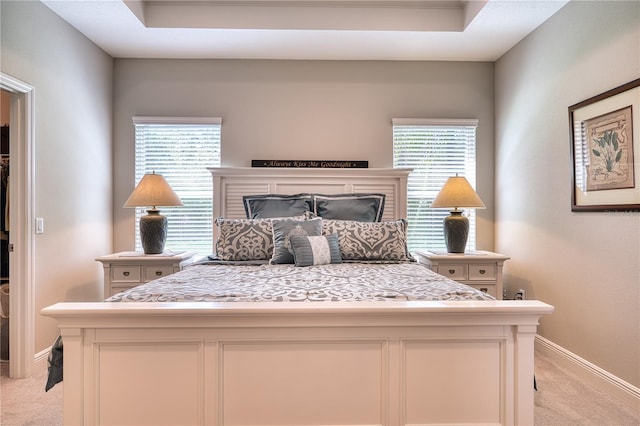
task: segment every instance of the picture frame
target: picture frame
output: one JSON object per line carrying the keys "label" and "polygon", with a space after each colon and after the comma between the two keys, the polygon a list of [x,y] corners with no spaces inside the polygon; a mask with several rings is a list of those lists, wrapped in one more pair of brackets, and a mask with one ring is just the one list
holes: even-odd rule
{"label": "picture frame", "polygon": [[572,212],[640,211],[640,78],[568,107],[571,139],[572,183]]}

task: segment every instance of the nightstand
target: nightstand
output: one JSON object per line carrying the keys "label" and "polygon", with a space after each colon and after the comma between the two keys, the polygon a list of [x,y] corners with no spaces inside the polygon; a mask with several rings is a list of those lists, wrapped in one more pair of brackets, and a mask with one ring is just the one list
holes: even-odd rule
{"label": "nightstand", "polygon": [[442,252],[433,252],[426,250],[420,250],[415,253],[418,261],[437,273],[490,294],[498,299],[502,299],[503,293],[502,271],[504,262],[510,258],[501,254],[484,251],[477,251],[463,254]]}
{"label": "nightstand", "polygon": [[100,257],[95,260],[103,263],[104,273],[104,297],[105,299],[117,293],[158,278],[175,273],[196,260],[195,252],[185,252],[172,255],[165,254],[155,255],[145,255],[141,253],[133,252],[121,252]]}

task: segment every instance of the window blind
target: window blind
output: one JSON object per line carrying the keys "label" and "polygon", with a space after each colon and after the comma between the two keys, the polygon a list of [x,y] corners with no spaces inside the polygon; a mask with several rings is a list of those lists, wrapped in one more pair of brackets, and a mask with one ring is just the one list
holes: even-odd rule
{"label": "window blind", "polygon": [[[450,214],[446,209],[430,209],[431,203],[448,178],[457,174],[465,177],[474,189],[476,178],[476,136],[477,120],[393,119],[393,149],[394,167],[414,168],[408,179],[408,194],[407,219],[409,223],[408,234],[408,246],[411,251],[418,249],[446,250],[443,232],[443,219]],[[476,231],[475,209],[469,209],[464,212],[468,216],[470,226],[467,250],[476,250]]]}
{"label": "window blind", "polygon": [[[220,166],[221,118],[180,118],[158,117],[133,117],[135,129],[135,174],[136,186],[144,174],[154,172],[163,176],[183,202],[183,207],[160,207],[161,213],[168,218],[168,231],[165,249],[176,251],[194,251],[204,254],[210,253],[213,245],[212,238],[213,231],[212,212],[212,177],[207,167]],[[146,213],[144,208],[138,208],[136,212],[136,251],[142,251],[139,235],[139,217]]]}

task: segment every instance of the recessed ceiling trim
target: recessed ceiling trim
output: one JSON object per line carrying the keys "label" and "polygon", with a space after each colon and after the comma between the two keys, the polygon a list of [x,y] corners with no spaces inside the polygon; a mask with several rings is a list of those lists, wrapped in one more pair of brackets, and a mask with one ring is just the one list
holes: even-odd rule
{"label": "recessed ceiling trim", "polygon": [[145,24],[145,4],[148,3],[143,0],[123,0],[123,2],[143,25]]}
{"label": "recessed ceiling trim", "polygon": [[[469,0],[123,0],[126,2],[137,2],[142,3],[146,6],[170,6],[177,7],[218,5],[219,6],[236,6],[240,7],[253,6],[270,6],[309,7],[351,7],[418,8],[435,9],[440,8],[463,9]],[[481,3],[489,0],[472,0],[474,2],[479,1]]]}
{"label": "recessed ceiling trim", "polygon": [[[446,31],[424,30],[412,30],[410,26],[404,27],[401,20],[396,20],[393,27],[378,25],[379,21],[389,21],[397,5],[413,6],[417,16],[430,10],[420,6],[430,2],[403,0],[362,1],[352,0],[251,0],[223,0],[227,4],[244,4],[258,7],[264,21],[270,21],[269,15],[279,20],[278,5],[303,2],[311,6],[328,5],[325,10],[340,12],[341,7],[362,21],[364,15],[358,11],[377,11],[378,22],[374,19],[361,31],[337,30],[322,30],[329,27],[321,24],[332,19],[322,18],[320,24],[309,17],[311,28],[300,28],[282,29],[277,27],[292,27],[289,21],[261,29],[244,29],[253,26],[236,15],[235,28],[211,28],[204,25],[189,25],[160,28],[146,27],[148,3],[143,0],[77,0],[71,1],[39,0],[114,58],[193,58],[250,59],[327,60],[494,61],[566,4],[569,0],[477,0],[442,2],[435,3],[442,9],[450,8],[454,14],[459,6],[464,11],[456,24],[465,30]],[[189,0],[183,2],[171,0],[164,3],[211,3]],[[349,21],[339,28],[354,28]]]}
{"label": "recessed ceiling trim", "polygon": [[[154,0],[143,3],[144,18],[141,20],[147,28],[170,28],[298,30],[344,30],[367,31],[419,31],[458,32],[463,31],[465,23],[465,3],[456,0],[450,1],[326,1],[291,1],[287,0],[243,1],[191,1],[183,2]],[[136,15],[140,19],[136,11],[132,10]]]}

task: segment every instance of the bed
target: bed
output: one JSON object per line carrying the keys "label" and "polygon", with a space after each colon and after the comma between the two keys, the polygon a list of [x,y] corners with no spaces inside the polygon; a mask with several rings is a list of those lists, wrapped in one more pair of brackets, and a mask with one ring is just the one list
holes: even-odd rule
{"label": "bed", "polygon": [[[410,252],[391,259],[374,255],[364,261],[344,247],[342,221],[322,218],[319,234],[331,256],[309,256],[310,236],[288,234],[291,247],[295,246],[293,261],[274,262],[274,256],[286,256],[275,243],[269,259],[238,259],[247,244],[237,244],[228,252],[218,246],[228,225],[270,221],[273,241],[277,241],[279,228],[297,221],[317,227],[316,218],[248,219],[246,195],[287,194],[383,194],[384,207],[375,221],[348,225],[384,232],[391,241],[405,230],[407,177],[410,169],[290,169],[212,168],[215,219],[216,256],[179,272],[135,288],[101,303],[59,303],[44,309],[41,314],[57,319],[64,345],[64,424],[106,425],[143,424],[278,425],[529,424],[533,424],[534,340],[540,316],[552,313],[553,307],[539,301],[501,301],[445,278],[412,261]],[[207,286],[211,279],[225,285],[213,291]]]}

